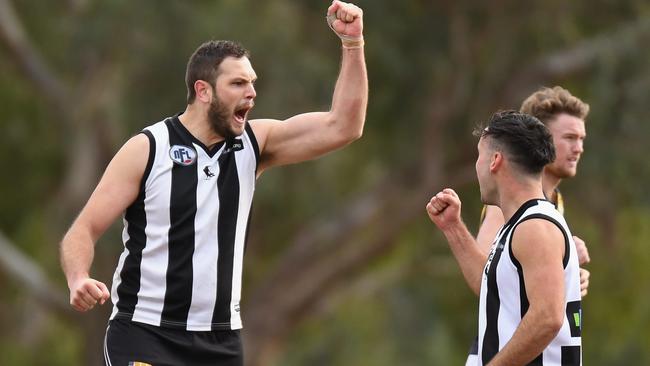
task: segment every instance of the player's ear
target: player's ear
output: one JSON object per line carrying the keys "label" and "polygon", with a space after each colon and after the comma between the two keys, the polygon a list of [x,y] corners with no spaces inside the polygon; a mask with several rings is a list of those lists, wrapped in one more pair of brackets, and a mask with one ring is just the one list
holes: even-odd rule
{"label": "player's ear", "polygon": [[500,168],[503,163],[504,156],[503,155],[500,151],[496,151],[492,154],[490,164],[490,172],[494,172]]}
{"label": "player's ear", "polygon": [[196,80],[194,84],[195,93],[198,100],[204,103],[210,103],[212,97],[213,89],[211,85],[205,81],[201,80]]}

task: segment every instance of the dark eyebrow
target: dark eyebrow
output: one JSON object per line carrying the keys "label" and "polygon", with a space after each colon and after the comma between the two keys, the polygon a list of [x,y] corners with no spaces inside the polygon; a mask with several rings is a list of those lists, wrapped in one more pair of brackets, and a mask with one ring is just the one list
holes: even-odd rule
{"label": "dark eyebrow", "polygon": [[237,81],[254,82],[258,79],[257,78],[251,79],[249,79],[245,77],[239,76],[235,76],[234,78],[233,76],[233,81]]}

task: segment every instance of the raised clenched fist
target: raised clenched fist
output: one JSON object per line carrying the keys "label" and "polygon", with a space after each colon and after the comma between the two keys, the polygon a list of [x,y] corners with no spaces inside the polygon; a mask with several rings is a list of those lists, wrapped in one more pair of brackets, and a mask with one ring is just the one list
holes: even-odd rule
{"label": "raised clenched fist", "polygon": [[450,227],[452,227],[461,223],[460,213],[461,207],[461,202],[458,196],[454,190],[449,188],[446,188],[432,197],[426,206],[427,213],[434,224],[444,231]]}
{"label": "raised clenched fist", "polygon": [[327,10],[327,20],[329,25],[336,34],[341,38],[345,45],[348,42],[358,42],[363,40],[363,10],[354,4],[334,0]]}

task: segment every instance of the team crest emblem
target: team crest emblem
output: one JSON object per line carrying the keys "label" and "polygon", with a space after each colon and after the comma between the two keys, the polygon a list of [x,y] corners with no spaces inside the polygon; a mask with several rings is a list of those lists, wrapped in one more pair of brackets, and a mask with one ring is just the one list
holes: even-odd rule
{"label": "team crest emblem", "polygon": [[170,149],[169,154],[171,159],[176,163],[184,166],[188,166],[194,164],[197,156],[196,151],[192,148],[187,146],[181,145],[173,145]]}

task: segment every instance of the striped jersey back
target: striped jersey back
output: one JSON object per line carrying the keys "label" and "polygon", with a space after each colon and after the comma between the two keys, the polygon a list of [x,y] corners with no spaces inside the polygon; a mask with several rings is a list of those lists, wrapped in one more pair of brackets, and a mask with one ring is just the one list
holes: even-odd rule
{"label": "striped jersey back", "polygon": [[242,328],[239,310],[243,257],[260,150],[249,124],[241,136],[220,142],[210,150],[188,132],[176,116],[146,127],[143,132],[149,139],[150,149],[148,162],[137,199],[127,208],[124,218],[123,240],[124,248],[114,275],[111,295],[114,306],[110,319],[123,318],[152,325],[198,331]]}
{"label": "striped jersey back", "polygon": [[519,223],[531,219],[543,219],[554,223],[563,233],[565,240],[565,254],[563,260],[564,269],[566,314],[561,330],[541,354],[528,365],[581,365],[581,303],[578,259],[575,244],[569,229],[563,217],[550,201],[534,199],[526,202],[498,232],[489,255],[483,274],[480,293],[479,316],[479,332],[478,353],[479,365],[487,364],[510,340],[529,307],[522,269],[518,260],[514,257],[511,246],[513,233]]}

